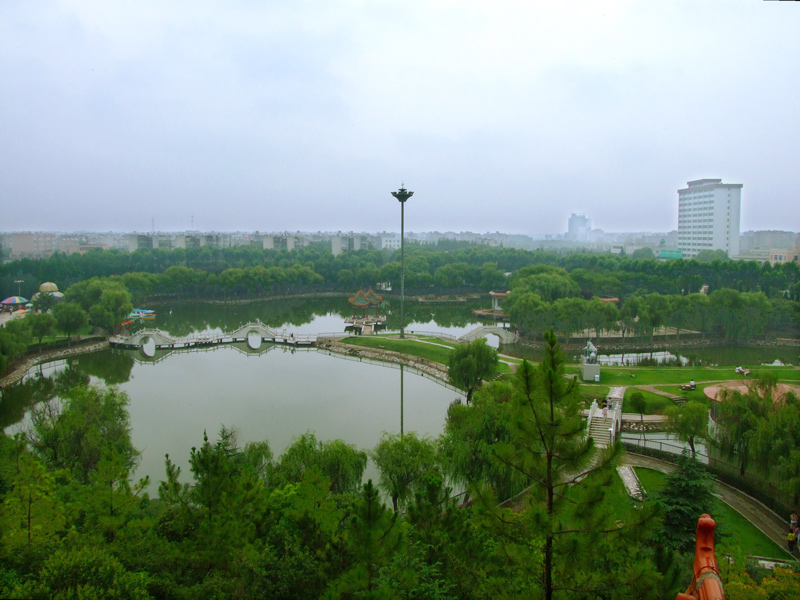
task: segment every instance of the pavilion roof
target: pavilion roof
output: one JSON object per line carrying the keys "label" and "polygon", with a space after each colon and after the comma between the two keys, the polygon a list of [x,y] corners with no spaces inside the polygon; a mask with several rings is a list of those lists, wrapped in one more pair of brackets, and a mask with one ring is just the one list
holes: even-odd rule
{"label": "pavilion roof", "polygon": [[382,302],[382,297],[377,295],[371,288],[366,292],[360,289],[356,294],[348,299],[352,305],[361,307],[377,305]]}

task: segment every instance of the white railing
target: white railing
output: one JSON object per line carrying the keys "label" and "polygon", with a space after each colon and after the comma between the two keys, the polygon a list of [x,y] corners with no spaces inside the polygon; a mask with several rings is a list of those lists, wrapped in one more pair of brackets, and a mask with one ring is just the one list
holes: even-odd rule
{"label": "white railing", "polygon": [[590,407],[588,414],[587,425],[586,429],[587,433],[591,430],[592,421],[595,415],[599,409],[596,399],[594,399]]}

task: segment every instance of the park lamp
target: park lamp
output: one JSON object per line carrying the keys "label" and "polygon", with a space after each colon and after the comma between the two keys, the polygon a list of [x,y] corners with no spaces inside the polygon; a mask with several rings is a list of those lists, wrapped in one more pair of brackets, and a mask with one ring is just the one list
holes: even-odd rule
{"label": "park lamp", "polygon": [[400,338],[404,340],[404,203],[415,193],[405,189],[401,183],[401,188],[396,192],[392,192],[392,195],[401,203],[401,310],[400,314],[401,322]]}

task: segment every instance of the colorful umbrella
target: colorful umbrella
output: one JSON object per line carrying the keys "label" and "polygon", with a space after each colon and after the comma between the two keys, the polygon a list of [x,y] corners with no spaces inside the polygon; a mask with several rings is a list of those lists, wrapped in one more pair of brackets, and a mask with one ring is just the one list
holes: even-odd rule
{"label": "colorful umbrella", "polygon": [[28,302],[28,300],[20,296],[11,296],[0,302],[0,304],[5,305],[13,305],[24,304]]}

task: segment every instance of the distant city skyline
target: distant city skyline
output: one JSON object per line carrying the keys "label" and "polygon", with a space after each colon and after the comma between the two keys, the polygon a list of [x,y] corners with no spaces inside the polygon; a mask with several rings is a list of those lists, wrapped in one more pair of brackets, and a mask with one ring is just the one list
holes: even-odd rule
{"label": "distant city skyline", "polygon": [[800,223],[797,165],[800,148],[797,113],[790,99],[800,96],[800,15],[792,3],[715,0],[658,4],[644,0],[577,0],[573,3],[391,0],[375,5],[336,0],[321,4],[220,2],[187,5],[146,0],[132,4],[66,0],[8,3],[0,14],[0,133],[0,231],[151,231],[210,231],[387,231],[399,228],[399,208],[390,193],[402,184],[416,193],[406,206],[405,225],[411,231],[497,231],[535,236],[565,232],[570,214],[585,214],[602,231],[671,231],[678,227],[678,191],[688,181],[711,178],[742,183],[741,230],[779,230]]}

